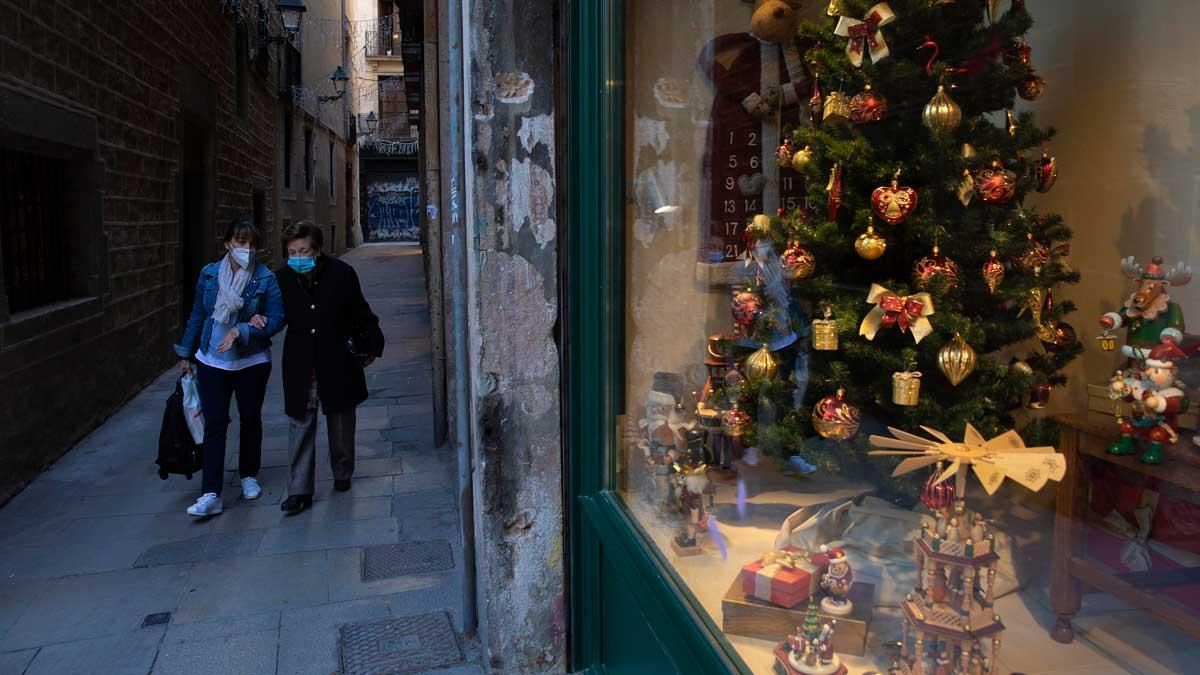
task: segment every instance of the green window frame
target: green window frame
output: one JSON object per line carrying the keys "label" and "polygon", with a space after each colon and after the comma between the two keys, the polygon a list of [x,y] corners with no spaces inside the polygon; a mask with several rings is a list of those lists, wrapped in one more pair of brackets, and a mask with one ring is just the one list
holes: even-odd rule
{"label": "green window frame", "polygon": [[625,225],[622,219],[624,198],[625,90],[624,28],[626,3],[621,1],[581,0],[568,3],[566,79],[567,95],[566,210],[570,218],[565,229],[561,288],[565,335],[564,346],[565,436],[567,440],[571,663],[572,671],[623,673],[655,672],[750,673],[719,629],[663,557],[611,487],[615,484],[613,421],[618,410],[623,352],[623,256]]}

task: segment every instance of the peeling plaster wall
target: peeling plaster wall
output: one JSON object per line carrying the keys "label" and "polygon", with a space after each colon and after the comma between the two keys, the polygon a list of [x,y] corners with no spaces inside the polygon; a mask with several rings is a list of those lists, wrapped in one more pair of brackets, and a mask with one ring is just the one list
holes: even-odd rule
{"label": "peeling plaster wall", "polygon": [[476,278],[470,299],[477,319],[471,327],[477,438],[472,454],[480,629],[494,673],[562,672],[566,669],[563,558],[562,462],[560,424],[559,355],[554,332],[558,314],[555,144],[555,3],[548,0],[474,0],[469,19],[471,150],[467,170],[473,172],[472,208]]}

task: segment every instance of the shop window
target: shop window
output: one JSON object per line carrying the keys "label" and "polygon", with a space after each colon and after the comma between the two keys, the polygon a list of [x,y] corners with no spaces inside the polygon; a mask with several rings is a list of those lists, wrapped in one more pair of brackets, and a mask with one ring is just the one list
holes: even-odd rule
{"label": "shop window", "polygon": [[0,148],[0,222],[2,226],[3,278],[10,311],[15,313],[59,302],[70,296],[66,211],[63,198],[67,185],[68,162],[32,154]]}
{"label": "shop window", "polygon": [[[1196,345],[1164,298],[1150,328],[1136,298],[1111,302],[1109,323],[1131,329],[1126,372],[1092,372],[1090,383],[1068,381],[1068,367],[1085,350],[1113,349],[1115,338],[1095,344],[1095,319],[1056,297],[1082,277],[1067,255],[1116,257],[1119,245],[1137,248],[1125,224],[1106,231],[1106,239],[1071,237],[1084,209],[1058,215],[1036,193],[1050,190],[1057,174],[1038,102],[1005,111],[1015,96],[1037,100],[1050,71],[1033,73],[1023,35],[1042,10],[1016,2],[988,18],[988,3],[903,1],[884,3],[703,2],[629,1],[621,29],[623,65],[581,86],[577,99],[611,125],[597,132],[621,176],[592,176],[597,159],[590,146],[576,158],[584,201],[596,184],[616,187],[580,212],[617,209],[595,241],[615,233],[613,250],[581,249],[579,269],[605,259],[605,271],[570,283],[613,287],[612,303],[591,315],[606,331],[579,344],[616,345],[600,364],[578,366],[609,384],[605,400],[616,412],[598,425],[617,430],[595,494],[612,487],[637,526],[629,536],[650,549],[672,597],[701,619],[686,630],[719,632],[709,642],[743,672],[813,675],[871,671],[941,675],[1057,671],[1188,670],[1182,655],[1200,635],[1199,530],[1164,515],[1174,508],[1195,514],[1200,469],[1175,375],[1183,355]],[[1082,583],[1111,595],[1090,608],[1110,643],[1102,648],[1071,642]],[[1191,275],[1145,254],[1122,268],[1150,294]],[[602,518],[604,499],[590,496],[584,518]],[[572,410],[577,420],[597,413],[594,400]],[[1069,36],[1044,29],[1046,45]],[[1083,399],[1087,383],[1100,390],[1092,403]],[[604,561],[624,555],[606,544]],[[646,616],[669,615],[646,602]],[[576,460],[590,461],[585,440]]]}

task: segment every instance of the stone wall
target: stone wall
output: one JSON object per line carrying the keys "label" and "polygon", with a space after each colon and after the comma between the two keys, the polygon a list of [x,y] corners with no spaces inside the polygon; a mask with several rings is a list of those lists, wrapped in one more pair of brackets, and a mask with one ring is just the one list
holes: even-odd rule
{"label": "stone wall", "polygon": [[555,128],[558,96],[555,78],[558,27],[555,3],[547,0],[474,0],[469,18],[471,136],[467,170],[473,172],[470,195],[474,238],[473,328],[471,335],[477,360],[472,365],[477,432],[473,456],[474,511],[481,629],[494,673],[562,672],[565,668],[563,526],[559,351],[555,335],[558,317]]}
{"label": "stone wall", "polygon": [[[68,449],[175,359],[169,345],[178,339],[180,283],[189,288],[196,280],[181,281],[178,191],[181,157],[181,112],[208,118],[210,143],[204,152],[210,178],[205,232],[199,232],[200,254],[216,259],[216,230],[236,215],[253,213],[254,190],[262,190],[264,224],[273,223],[277,72],[272,58],[245,61],[243,95],[238,96],[235,17],[217,0],[192,1],[70,2],[53,0],[0,0],[0,100],[0,144],[19,144],[35,154],[69,141],[77,160],[93,174],[80,193],[70,195],[73,209],[94,201],[97,207],[76,220],[68,240],[70,269],[86,271],[72,291],[80,297],[64,306],[11,314],[0,304],[0,501]],[[268,255],[279,234],[269,225],[264,244]],[[156,448],[145,448],[145,461],[152,463]],[[254,3],[240,3],[248,18]]]}

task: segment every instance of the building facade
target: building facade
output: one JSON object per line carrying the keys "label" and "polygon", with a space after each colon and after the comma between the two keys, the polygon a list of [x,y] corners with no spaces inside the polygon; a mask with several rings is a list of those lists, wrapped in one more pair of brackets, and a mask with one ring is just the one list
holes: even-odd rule
{"label": "building facade", "polygon": [[[334,251],[341,251],[357,205],[346,189],[355,168],[343,100],[313,106],[312,96],[331,95],[329,75],[342,60],[341,43],[318,37],[287,37],[273,1],[207,1],[181,3],[128,3],[0,2],[0,183],[4,186],[0,203],[0,420],[0,499],[57,457],[176,359],[170,347],[191,307],[195,281],[202,266],[218,257],[223,226],[239,215],[251,215],[263,231],[262,259],[279,260],[281,226],[301,216],[323,224]],[[343,25],[338,1],[308,3],[314,26]],[[284,171],[289,146],[293,165]],[[280,144],[286,130],[294,141]]]}

